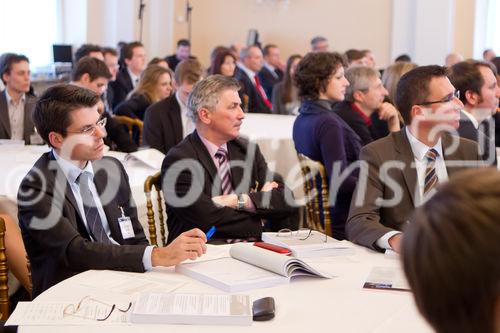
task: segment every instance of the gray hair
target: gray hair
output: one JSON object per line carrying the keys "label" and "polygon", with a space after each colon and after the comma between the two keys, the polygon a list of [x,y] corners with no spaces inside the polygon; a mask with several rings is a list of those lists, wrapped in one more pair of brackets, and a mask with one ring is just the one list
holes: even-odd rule
{"label": "gray hair", "polygon": [[374,78],[380,78],[380,73],[375,69],[370,67],[362,66],[355,66],[346,70],[345,75],[350,84],[346,89],[345,100],[350,102],[354,102],[353,94],[357,91],[364,91],[368,90],[370,85],[370,81]]}
{"label": "gray hair", "polygon": [[223,91],[230,90],[238,91],[240,88],[239,82],[234,78],[218,74],[216,75],[211,75],[195,84],[188,98],[187,104],[188,112],[187,114],[195,124],[199,119],[198,112],[201,108],[205,108],[214,113],[216,106]]}

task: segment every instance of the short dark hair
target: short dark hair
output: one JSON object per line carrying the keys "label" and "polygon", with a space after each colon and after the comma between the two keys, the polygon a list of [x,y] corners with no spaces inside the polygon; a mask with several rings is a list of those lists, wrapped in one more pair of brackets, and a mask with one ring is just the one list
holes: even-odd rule
{"label": "short dark hair", "polygon": [[269,55],[271,49],[274,48],[278,48],[278,46],[274,44],[269,44],[265,45],[262,51],[263,52],[263,56],[265,56]]}
{"label": "short dark hair", "polygon": [[495,307],[500,297],[500,247],[498,241],[500,237],[500,223],[498,223],[498,204],[500,197],[500,173],[492,168],[487,169],[471,169],[455,175],[430,199],[424,205],[417,209],[404,233],[402,245],[403,266],[419,310],[437,332],[495,332]]}
{"label": "short dark hair", "polygon": [[126,60],[124,59],[132,59],[133,55],[133,50],[136,48],[140,47],[144,47],[142,43],[137,41],[127,43],[121,47],[120,52],[120,64],[121,64],[125,65],[124,61]]}
{"label": "short dark hair", "polygon": [[229,49],[225,48],[227,49],[223,49],[216,54],[212,62],[210,69],[210,74],[222,74],[221,71],[221,66],[224,62],[226,57],[230,56],[231,57],[232,57],[236,65],[236,58],[232,52]]}
{"label": "short dark hair", "polygon": [[491,69],[496,77],[496,68],[492,64],[482,61],[468,60],[457,63],[449,68],[448,73],[448,77],[455,88],[460,91],[460,100],[465,104],[467,103],[466,92],[470,90],[480,95],[482,86],[484,85],[484,80],[479,68],[484,67]]}
{"label": "short dark hair", "polygon": [[103,47],[102,50],[103,55],[110,54],[114,56],[118,56],[118,53],[116,49],[111,47]]}
{"label": "short dark hair", "polygon": [[319,53],[308,53],[299,63],[295,72],[294,79],[299,90],[298,94],[301,100],[317,100],[319,97],[319,93],[325,91],[329,81],[333,74],[342,66],[346,67],[346,63],[344,57],[338,53],[334,52],[323,52]]}
{"label": "short dark hair", "polygon": [[435,65],[431,65],[427,66],[422,66],[411,70],[403,75],[400,79],[397,85],[395,102],[398,110],[399,110],[406,124],[411,124],[411,110],[414,105],[418,105],[419,103],[423,103],[429,94],[429,83],[433,78],[442,77],[446,77],[447,72],[446,67]]}
{"label": "short dark hair", "polygon": [[326,38],[322,36],[315,36],[317,37],[313,37],[310,42],[311,46],[316,46],[314,45],[320,42],[328,41],[327,38]]}
{"label": "short dark hair", "polygon": [[496,57],[491,60],[491,63],[495,66],[497,75],[500,71],[500,57]]}
{"label": "short dark hair", "polygon": [[411,57],[407,54],[402,54],[397,57],[396,56],[395,62],[411,62]]}
{"label": "short dark hair", "polygon": [[49,132],[55,132],[65,136],[67,135],[67,129],[71,124],[71,112],[77,109],[87,107],[93,107],[100,101],[99,96],[90,90],[69,84],[62,84],[48,88],[43,94],[37,102],[33,111],[32,118],[37,131],[45,142],[50,145],[49,136]]}
{"label": "short dark hair", "polygon": [[106,64],[101,60],[89,56],[85,56],[78,61],[73,69],[72,78],[73,81],[79,81],[84,74],[89,74],[90,80],[91,82],[99,78],[105,78],[109,80],[112,76]]}
{"label": "short dark hair", "polygon": [[83,44],[75,51],[74,60],[76,64],[81,58],[82,58],[91,54],[89,53],[95,52],[99,52],[103,53],[103,49],[98,45],[94,44]]}
{"label": "short dark hair", "polygon": [[178,85],[182,84],[185,81],[191,84],[198,82],[202,78],[203,74],[203,69],[201,64],[198,60],[194,59],[187,59],[180,62],[176,67],[174,75],[175,81]]}
{"label": "short dark hair", "polygon": [[350,49],[345,52],[345,56],[348,63],[350,64],[354,61],[362,59],[365,55],[362,51],[355,49]]}
{"label": "short dark hair", "polygon": [[189,40],[187,39],[181,39],[177,41],[177,47],[184,46],[190,47],[191,45]]}
{"label": "short dark hair", "polygon": [[5,74],[10,74],[13,64],[19,63],[24,61],[29,63],[29,60],[25,55],[12,53],[5,53],[0,56],[0,78],[4,84],[6,83],[3,78],[4,73]]}

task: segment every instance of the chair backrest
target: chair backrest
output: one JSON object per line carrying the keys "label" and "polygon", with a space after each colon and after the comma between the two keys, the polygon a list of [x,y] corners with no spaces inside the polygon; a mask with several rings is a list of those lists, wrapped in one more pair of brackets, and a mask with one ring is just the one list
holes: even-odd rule
{"label": "chair backrest", "polygon": [[307,226],[311,229],[326,233],[327,235],[331,236],[331,220],[329,202],[329,192],[327,176],[323,165],[320,161],[315,161],[302,154],[298,153],[298,158],[300,162],[303,179],[304,192],[306,201],[306,216]]}
{"label": "chair backrest", "polygon": [[156,191],[157,195],[157,200],[158,218],[160,229],[160,234],[162,242],[162,246],[166,246],[165,227],[164,215],[163,212],[164,212],[163,208],[164,202],[162,198],[161,183],[161,173],[159,172],[151,176],[148,176],[144,184],[144,191],[146,196],[147,202],[146,201],[147,208],[148,228],[149,226],[150,241],[151,245],[158,245],[156,233],[156,226],[155,217],[151,195],[153,187]]}
{"label": "chair backrest", "polygon": [[113,118],[115,120],[119,123],[125,125],[127,128],[130,136],[134,141],[133,128],[137,128],[139,138],[137,139],[139,140],[138,145],[141,146],[142,144],[142,139],[143,123],[144,122],[139,119],[125,116],[114,115]]}

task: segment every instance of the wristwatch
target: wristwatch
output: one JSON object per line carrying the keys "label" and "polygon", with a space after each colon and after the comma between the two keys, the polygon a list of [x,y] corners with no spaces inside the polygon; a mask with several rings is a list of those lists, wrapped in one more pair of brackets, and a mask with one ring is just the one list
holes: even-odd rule
{"label": "wristwatch", "polygon": [[243,210],[245,207],[245,199],[243,195],[244,194],[238,194],[237,199],[237,210]]}

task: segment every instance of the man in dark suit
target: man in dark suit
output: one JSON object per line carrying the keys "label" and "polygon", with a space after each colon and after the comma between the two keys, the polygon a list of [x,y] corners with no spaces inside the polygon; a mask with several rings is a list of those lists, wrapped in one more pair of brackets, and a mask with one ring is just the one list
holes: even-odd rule
{"label": "man in dark suit", "polygon": [[132,42],[125,45],[121,48],[120,61],[120,69],[116,77],[116,80],[110,83],[113,90],[113,109],[119,104],[126,99],[128,93],[136,87],[139,81],[142,72],[146,66],[146,56],[143,44],[139,42]]}
{"label": "man in dark suit", "polygon": [[280,53],[279,49],[276,45],[272,44],[267,44],[263,50],[264,64],[258,75],[261,84],[265,91],[267,96],[270,98],[272,95],[274,85],[282,81],[284,74],[281,68],[283,65],[280,59]]}
{"label": "man in dark suit", "polygon": [[162,166],[162,186],[167,204],[169,235],[169,242],[182,232],[196,226],[205,231],[215,225],[216,231],[213,239],[217,241],[254,240],[260,239],[263,228],[262,218],[273,220],[270,224],[277,223],[276,228],[291,227],[288,220],[293,210],[287,202],[291,202],[292,195],[279,176],[270,171],[257,145],[239,138],[239,130],[245,115],[240,106],[241,101],[238,94],[239,84],[235,79],[220,75],[214,75],[196,84],[189,98],[188,105],[192,118],[196,125],[196,130],[168,152]]}
{"label": "man in dark suit", "polygon": [[470,60],[457,63],[450,68],[448,73],[448,77],[459,93],[460,99],[464,105],[460,115],[460,125],[458,128],[458,135],[465,138],[478,142],[480,148],[480,152],[484,159],[490,164],[495,164],[496,160],[495,141],[495,120],[492,116],[495,114],[498,107],[500,95],[500,89],[497,84],[496,69],[491,63]]}
{"label": "man in dark suit", "polygon": [[5,86],[5,90],[0,93],[0,139],[9,139],[24,140],[26,144],[39,144],[38,140],[39,138],[35,131],[33,123],[31,119],[31,114],[35,104],[36,99],[28,93],[30,89],[30,75],[29,62],[28,58],[23,55],[8,53],[1,56],[0,61],[0,77]]}
{"label": "man in dark suit", "polygon": [[190,54],[191,49],[191,45],[188,39],[180,39],[177,43],[176,49],[176,53],[169,56],[165,57],[165,60],[168,64],[169,68],[175,71],[176,68],[179,63],[184,60],[191,59],[195,59]]}
{"label": "man in dark suit", "polygon": [[201,64],[195,58],[181,62],[177,67],[174,76],[174,83],[176,90],[175,94],[152,105],[147,109],[144,116],[143,141],[146,146],[157,149],[165,154],[174,146],[194,130],[194,124],[188,116],[187,103],[188,96],[192,89],[195,83],[199,81],[202,77],[203,72]]}
{"label": "man in dark suit", "polygon": [[[111,77],[109,70],[104,62],[96,58],[90,57],[83,57],[75,66],[72,75],[72,84],[91,90],[95,93],[102,97],[103,93],[105,92],[108,81]],[[102,114],[107,120],[105,129],[107,134],[104,140],[106,145],[110,146],[112,150],[116,150],[124,152],[132,152],[137,151],[138,147],[131,138],[129,134],[121,124],[114,120],[108,110],[105,110],[104,103],[101,101],[99,109]]]}
{"label": "man in dark suit", "polygon": [[350,84],[347,88],[344,101],[335,104],[334,110],[354,131],[361,138],[363,146],[381,137],[372,123],[372,117],[378,117],[380,121],[385,122],[390,132],[396,132],[400,130],[399,112],[392,104],[384,101],[384,99],[388,94],[382,83],[379,72],[372,68],[364,66],[355,66],[347,69],[345,75]]}
{"label": "man in dark suit", "polygon": [[397,89],[396,104],[407,125],[404,129],[367,145],[361,150],[360,159],[366,163],[361,169],[358,184],[352,199],[346,230],[348,239],[354,242],[377,250],[390,249],[399,251],[403,228],[406,224],[413,210],[434,195],[436,185],[447,181],[449,176],[463,168],[479,166],[478,145],[469,140],[450,135],[447,131],[457,129],[459,122],[459,109],[464,106],[455,95],[455,89],[446,76],[446,68],[438,66],[423,66],[412,70],[401,77]]}
{"label": "man in dark suit", "polygon": [[243,104],[245,112],[256,113],[271,113],[272,105],[270,101],[271,96],[268,97],[263,87],[257,74],[262,68],[263,64],[263,57],[262,52],[258,46],[254,45],[246,48],[241,51],[241,63],[238,63],[239,70],[235,72],[235,77],[240,83],[242,88],[240,92],[243,97]]}
{"label": "man in dark suit", "polygon": [[103,158],[104,120],[97,111],[99,97],[89,90],[72,85],[60,85],[48,89],[41,97],[35,108],[33,115],[34,122],[41,136],[52,148],[51,152],[43,154],[23,180],[18,195],[19,220],[23,238],[31,264],[34,297],[59,282],[80,272],[91,269],[106,269],[139,272],[143,272],[155,266],[172,266],[188,258],[194,259],[205,252],[205,235],[199,230],[190,230],[165,248],[154,248],[149,245],[137,217],[137,212],[133,201],[127,175],[120,162],[113,158]]}

